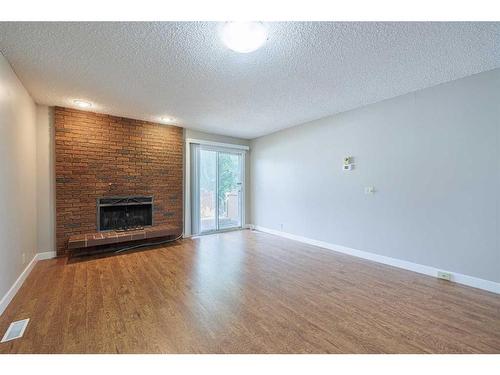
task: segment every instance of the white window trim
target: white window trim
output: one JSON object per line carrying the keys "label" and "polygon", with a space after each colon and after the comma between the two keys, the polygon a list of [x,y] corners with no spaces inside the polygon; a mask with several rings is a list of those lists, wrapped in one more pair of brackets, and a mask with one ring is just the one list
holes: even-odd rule
{"label": "white window trim", "polygon": [[195,139],[191,138],[187,138],[186,140],[186,144],[190,144],[193,143],[202,145],[206,145],[210,146],[228,148],[242,150],[250,150],[249,146],[236,144],[224,143],[205,140]]}

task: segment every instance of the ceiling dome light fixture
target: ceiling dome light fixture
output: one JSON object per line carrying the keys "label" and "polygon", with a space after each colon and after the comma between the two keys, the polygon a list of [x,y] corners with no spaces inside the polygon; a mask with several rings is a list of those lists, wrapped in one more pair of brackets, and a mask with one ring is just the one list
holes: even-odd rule
{"label": "ceiling dome light fixture", "polygon": [[89,108],[93,105],[91,103],[83,100],[77,99],[72,101],[77,106],[81,108]]}
{"label": "ceiling dome light fixture", "polygon": [[267,30],[262,22],[228,22],[223,25],[221,32],[221,36],[224,43],[228,48],[236,52],[245,53],[253,52],[262,46],[267,41]]}

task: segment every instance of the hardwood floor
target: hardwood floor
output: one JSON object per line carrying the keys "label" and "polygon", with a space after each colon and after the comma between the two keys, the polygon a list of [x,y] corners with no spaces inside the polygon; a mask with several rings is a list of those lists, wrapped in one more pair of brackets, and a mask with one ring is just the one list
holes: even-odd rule
{"label": "hardwood floor", "polygon": [[259,232],[240,231],[202,237],[148,250],[95,259],[85,258],[68,262],[64,258],[39,262],[15,298],[0,319],[0,332],[2,336],[11,321],[31,317],[24,338],[0,344],[0,353],[500,353],[500,296],[494,294],[356,258]]}

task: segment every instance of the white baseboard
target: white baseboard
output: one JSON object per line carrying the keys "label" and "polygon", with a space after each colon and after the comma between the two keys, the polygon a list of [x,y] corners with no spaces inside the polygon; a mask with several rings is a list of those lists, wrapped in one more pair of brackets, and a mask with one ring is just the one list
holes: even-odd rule
{"label": "white baseboard", "polygon": [[26,267],[21,274],[0,301],[0,316],[1,316],[20,288],[34,267],[36,263],[40,260],[50,259],[56,257],[56,252],[52,251],[48,251],[50,252],[37,253]]}
{"label": "white baseboard", "polygon": [[377,254],[365,251],[358,250],[317,240],[259,226],[253,226],[255,230],[279,236],[300,242],[320,247],[353,256],[388,265],[434,277],[436,277],[438,271],[443,271],[452,273],[452,281],[461,284],[495,293],[500,294],[500,283],[482,279],[475,277],[458,273],[450,270],[446,270],[398,259]]}
{"label": "white baseboard", "polygon": [[56,257],[57,255],[55,251],[49,251],[47,252],[37,253],[35,257],[36,257],[37,261],[41,260],[52,259]]}

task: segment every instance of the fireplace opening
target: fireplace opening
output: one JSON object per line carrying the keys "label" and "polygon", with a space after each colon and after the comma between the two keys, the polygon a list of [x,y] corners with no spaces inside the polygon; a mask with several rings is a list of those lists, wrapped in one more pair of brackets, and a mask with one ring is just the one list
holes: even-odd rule
{"label": "fireplace opening", "polygon": [[153,197],[135,196],[129,197],[107,197],[99,198],[97,202],[97,226],[99,231],[119,230],[120,231],[139,229],[152,225]]}

